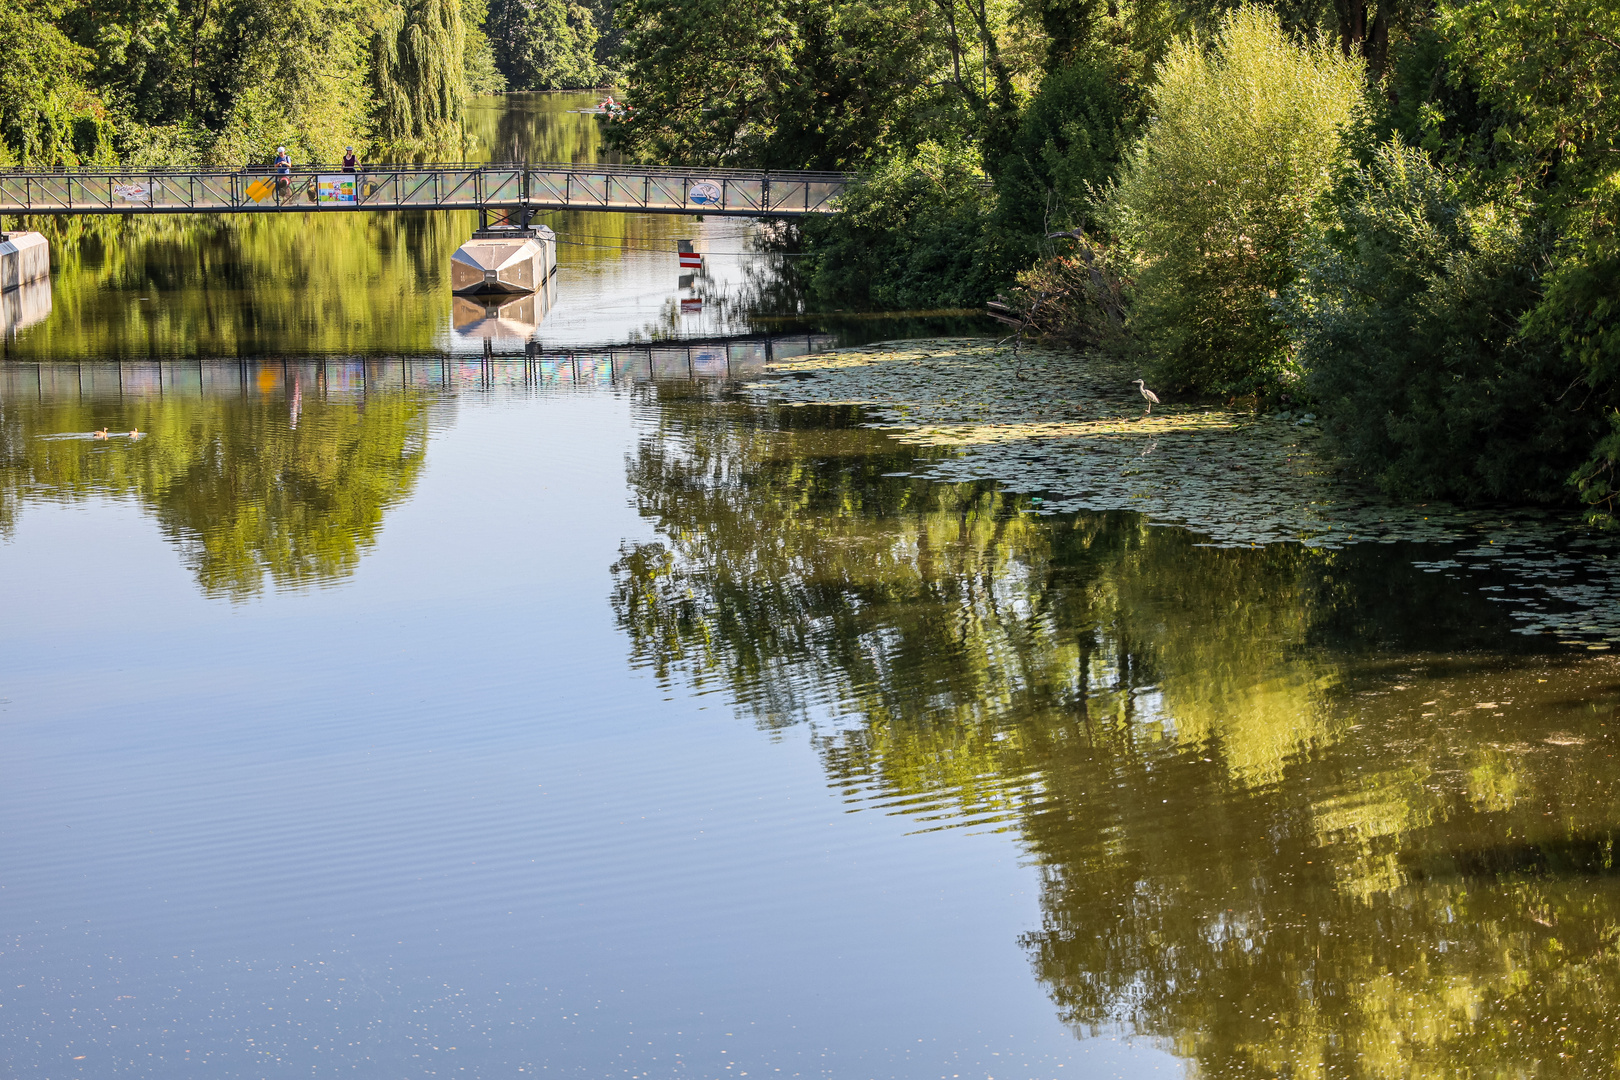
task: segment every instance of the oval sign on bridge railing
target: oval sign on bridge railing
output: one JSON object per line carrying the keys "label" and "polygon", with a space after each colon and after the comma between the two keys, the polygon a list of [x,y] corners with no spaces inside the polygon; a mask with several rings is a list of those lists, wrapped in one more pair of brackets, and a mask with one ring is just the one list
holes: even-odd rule
{"label": "oval sign on bridge railing", "polygon": [[722,200],[722,191],[720,185],[712,181],[700,181],[693,184],[689,191],[689,200],[693,203],[700,206],[718,206]]}

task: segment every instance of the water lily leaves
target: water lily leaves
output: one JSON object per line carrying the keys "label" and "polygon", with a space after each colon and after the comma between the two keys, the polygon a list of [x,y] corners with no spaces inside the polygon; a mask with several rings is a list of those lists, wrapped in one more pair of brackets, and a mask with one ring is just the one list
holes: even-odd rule
{"label": "water lily leaves", "polygon": [[859,405],[869,423],[902,442],[951,451],[914,474],[945,482],[992,480],[1008,492],[1037,494],[1026,509],[1039,515],[1126,510],[1146,514],[1151,522],[1189,528],[1217,547],[1246,547],[1288,542],[1330,550],[1361,543],[1473,545],[1415,565],[1427,571],[1480,577],[1480,584],[1500,585],[1521,633],[1549,633],[1586,642],[1620,640],[1620,554],[1613,543],[1581,529],[1578,518],[1531,510],[1505,514],[1437,504],[1413,506],[1394,503],[1339,472],[1314,426],[1291,415],[1271,416],[1169,400],[1147,412],[1130,367],[1095,355],[1025,347],[1019,356],[987,339],[944,338],[881,343],[771,363],[765,378],[744,387],[745,396],[760,404]]}

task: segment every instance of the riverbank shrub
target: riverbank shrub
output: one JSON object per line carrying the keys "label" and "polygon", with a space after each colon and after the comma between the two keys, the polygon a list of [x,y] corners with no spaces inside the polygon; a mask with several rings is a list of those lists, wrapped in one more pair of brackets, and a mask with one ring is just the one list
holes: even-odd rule
{"label": "riverbank shrub", "polygon": [[849,189],[841,215],[804,219],[802,272],[810,293],[825,305],[905,309],[979,306],[1005,278],[1005,268],[990,222],[995,199],[974,151],[927,142],[913,153],[896,155]]}
{"label": "riverbank shrub", "polygon": [[1269,8],[1246,6],[1225,15],[1211,41],[1189,36],[1171,45],[1150,96],[1151,121],[1128,157],[1107,206],[1107,221],[1132,253],[1137,284],[1133,325],[1150,351],[1152,375],[1165,386],[1200,392],[1274,390],[1294,376],[1285,327],[1275,312],[1275,298],[1293,280],[1292,246],[1308,232],[1319,196],[1330,186],[1344,159],[1344,136],[1362,113],[1365,84],[1364,63],[1325,43],[1292,39]]}
{"label": "riverbank shrub", "polygon": [[1592,440],[1589,459],[1568,478],[1586,501],[1594,524],[1620,526],[1606,477],[1612,478],[1617,452],[1609,421],[1620,407],[1620,9],[1606,0],[1548,0],[1542,3],[1491,4],[1478,0],[1461,0],[1444,11],[1438,27],[1451,45],[1452,62],[1467,69],[1479,83],[1482,97],[1509,118],[1496,138],[1511,152],[1513,168],[1557,239],[1540,282],[1539,300],[1525,319],[1526,335],[1558,349],[1580,373],[1583,386],[1573,393],[1605,434]]}
{"label": "riverbank shrub", "polygon": [[1600,434],[1595,413],[1580,408],[1585,394],[1568,392],[1580,382],[1581,369],[1552,342],[1525,333],[1520,320],[1540,299],[1538,279],[1551,253],[1550,239],[1526,209],[1470,196],[1465,185],[1418,149],[1390,141],[1345,183],[1336,222],[1302,248],[1299,279],[1286,298],[1301,365],[1328,427],[1348,457],[1393,495],[1418,499],[1543,501],[1567,498],[1564,482]]}

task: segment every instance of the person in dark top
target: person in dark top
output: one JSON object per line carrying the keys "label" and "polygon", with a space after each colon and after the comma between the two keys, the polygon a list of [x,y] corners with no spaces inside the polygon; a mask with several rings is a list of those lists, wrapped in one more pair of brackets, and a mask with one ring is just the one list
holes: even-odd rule
{"label": "person in dark top", "polygon": [[277,173],[276,185],[278,198],[284,198],[290,191],[291,158],[285,146],[278,147],[274,165]]}
{"label": "person in dark top", "polygon": [[347,173],[356,173],[358,162],[352,146],[345,148],[345,152],[342,162],[343,171]]}

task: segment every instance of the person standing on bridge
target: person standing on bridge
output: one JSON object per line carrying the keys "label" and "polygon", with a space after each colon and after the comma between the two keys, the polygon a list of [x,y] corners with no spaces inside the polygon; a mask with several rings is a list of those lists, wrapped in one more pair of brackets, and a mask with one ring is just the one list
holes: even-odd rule
{"label": "person standing on bridge", "polygon": [[342,160],[342,171],[346,173],[356,173],[358,162],[352,146],[346,147],[344,156]]}
{"label": "person standing on bridge", "polygon": [[290,189],[291,158],[285,146],[279,146],[275,160],[275,167],[277,174],[277,187],[278,197],[285,198]]}

